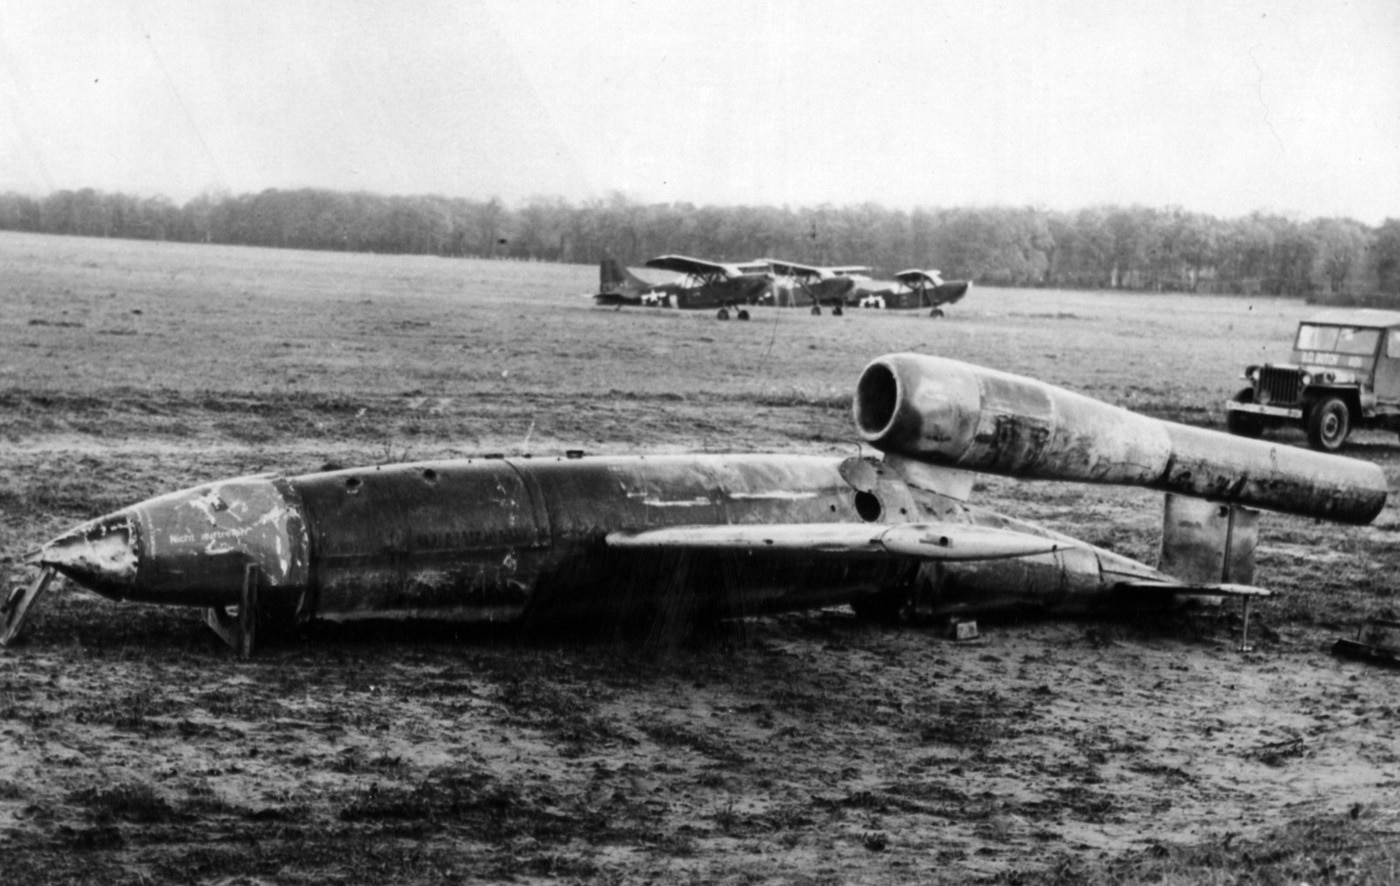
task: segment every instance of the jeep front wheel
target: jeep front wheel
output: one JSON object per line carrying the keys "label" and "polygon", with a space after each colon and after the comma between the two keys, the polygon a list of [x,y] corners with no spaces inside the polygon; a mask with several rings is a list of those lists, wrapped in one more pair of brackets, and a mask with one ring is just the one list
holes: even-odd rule
{"label": "jeep front wheel", "polygon": [[1341,447],[1349,432],[1350,416],[1348,408],[1342,400],[1334,397],[1320,401],[1309,410],[1307,417],[1307,433],[1310,446],[1315,449],[1326,451],[1335,451]]}
{"label": "jeep front wheel", "polygon": [[[1256,438],[1262,435],[1264,427],[1263,419],[1256,414],[1242,411],[1228,410],[1226,416],[1227,429],[1231,434],[1244,437]],[[1254,403],[1254,392],[1253,387],[1243,389],[1236,393],[1232,399],[1234,403],[1249,404]]]}

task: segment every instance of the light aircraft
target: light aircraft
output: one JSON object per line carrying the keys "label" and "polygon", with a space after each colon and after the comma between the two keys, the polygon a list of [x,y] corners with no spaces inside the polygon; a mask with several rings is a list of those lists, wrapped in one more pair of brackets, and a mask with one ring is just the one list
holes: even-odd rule
{"label": "light aircraft", "polygon": [[647,261],[646,266],[684,275],[679,281],[656,284],[648,283],[632,273],[613,258],[604,258],[600,265],[600,291],[592,296],[598,306],[618,306],[672,307],[686,309],[716,309],[718,319],[729,320],[731,311],[737,311],[737,319],[749,320],[747,306],[755,303],[771,282],[769,268],[764,262],[721,263],[675,255],[665,255]]}
{"label": "light aircraft", "polygon": [[[1270,592],[1253,584],[1259,508],[1354,524],[1370,522],[1385,506],[1387,481],[1377,464],[1152,419],[1028,378],[925,355],[895,354],[872,361],[857,380],[854,401],[856,432],[883,457],[728,454],[537,458],[486,458],[376,466],[292,476],[266,474],[210,483],[154,498],[82,524],[30,554],[38,574],[4,599],[2,644],[13,642],[33,605],[59,574],[110,599],[204,607],[209,624],[246,657],[264,630],[292,631],[321,621],[398,620],[586,624],[635,636],[673,636],[699,620],[846,604],[871,616],[956,616],[1012,609],[1042,614],[1164,609],[1187,597],[1238,597],[1247,602]],[[1166,492],[1161,563],[1155,567],[971,503],[976,471],[1037,480],[1133,485]]]}
{"label": "light aircraft", "polygon": [[850,295],[856,285],[856,280],[869,274],[871,269],[865,266],[814,266],[766,258],[763,260],[772,269],[774,280],[769,292],[762,296],[761,303],[785,307],[811,307],[811,314],[820,315],[822,305],[830,307],[834,315],[841,316],[845,305],[851,304]]}
{"label": "light aircraft", "polygon": [[858,277],[848,303],[859,307],[903,310],[929,308],[931,317],[940,317],[945,315],[940,306],[959,302],[973,286],[970,281],[944,281],[938,270],[909,269],[896,273],[894,281],[881,281]]}

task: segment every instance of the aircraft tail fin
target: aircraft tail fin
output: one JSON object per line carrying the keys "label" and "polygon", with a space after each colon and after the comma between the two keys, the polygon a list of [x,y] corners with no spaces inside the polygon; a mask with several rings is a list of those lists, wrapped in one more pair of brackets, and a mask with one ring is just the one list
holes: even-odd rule
{"label": "aircraft tail fin", "polygon": [[1252,508],[1168,493],[1165,497],[1160,570],[1180,581],[1208,585],[1217,583],[1251,585],[1254,578],[1259,512]]}
{"label": "aircraft tail fin", "polygon": [[600,263],[600,293],[618,293],[630,290],[643,289],[647,288],[648,284],[633,274],[623,265],[611,256],[606,256]]}
{"label": "aircraft tail fin", "polygon": [[931,293],[932,302],[935,307],[942,305],[958,303],[967,293],[972,285],[970,281],[948,281],[934,287]]}
{"label": "aircraft tail fin", "polygon": [[1260,512],[1245,506],[1168,493],[1165,497],[1162,546],[1159,570],[1183,584],[1170,590],[1178,597],[1197,597],[1218,602],[1226,596],[1241,599],[1240,652],[1252,650],[1249,639],[1250,607],[1253,599],[1271,596],[1273,591],[1253,585]]}

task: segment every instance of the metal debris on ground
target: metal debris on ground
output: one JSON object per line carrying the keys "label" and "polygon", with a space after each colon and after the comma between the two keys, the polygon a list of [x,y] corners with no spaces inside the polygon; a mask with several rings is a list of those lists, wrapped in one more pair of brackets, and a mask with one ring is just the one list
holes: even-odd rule
{"label": "metal debris on ground", "polygon": [[1359,626],[1355,639],[1342,638],[1337,640],[1332,647],[1333,655],[1393,668],[1400,668],[1400,621],[1384,619],[1370,619]]}

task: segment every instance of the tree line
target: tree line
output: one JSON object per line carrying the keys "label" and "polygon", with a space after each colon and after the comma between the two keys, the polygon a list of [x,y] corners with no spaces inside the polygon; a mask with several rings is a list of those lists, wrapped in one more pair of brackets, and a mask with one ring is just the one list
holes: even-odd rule
{"label": "tree line", "polygon": [[658,254],[677,253],[725,261],[770,257],[813,264],[868,264],[889,273],[908,267],[938,267],[947,278],[964,278],[990,285],[1298,295],[1345,302],[1400,302],[1400,218],[1372,227],[1342,217],[1304,221],[1264,212],[1228,220],[1175,208],[1100,206],[1070,212],[1030,208],[987,207],[892,210],[876,204],[790,208],[639,203],[621,196],[575,204],[556,198],[536,198],[512,207],[498,200],[346,193],[319,189],[267,190],[254,194],[204,194],[180,206],[168,199],[84,190],[61,190],[39,198],[12,193],[0,194],[0,229],[42,233],[310,249],[592,263],[608,254],[633,265]]}

